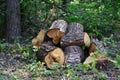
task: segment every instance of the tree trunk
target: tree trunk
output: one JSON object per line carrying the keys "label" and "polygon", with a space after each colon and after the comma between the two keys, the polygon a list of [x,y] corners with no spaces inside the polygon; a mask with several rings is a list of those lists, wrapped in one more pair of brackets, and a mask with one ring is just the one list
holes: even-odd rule
{"label": "tree trunk", "polygon": [[18,40],[19,43],[19,38],[21,35],[20,19],[20,7],[19,0],[6,0],[6,9],[7,7],[6,20],[7,20],[6,25],[7,26],[6,29],[6,37],[8,42],[12,43],[16,40]]}

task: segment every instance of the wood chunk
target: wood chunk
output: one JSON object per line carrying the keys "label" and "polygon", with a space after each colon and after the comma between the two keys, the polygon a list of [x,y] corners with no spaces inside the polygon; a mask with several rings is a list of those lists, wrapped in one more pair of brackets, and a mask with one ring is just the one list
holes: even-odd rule
{"label": "wood chunk", "polygon": [[32,41],[32,45],[35,46],[39,47],[40,45],[40,40],[39,42],[37,38],[33,38]]}
{"label": "wood chunk", "polygon": [[61,38],[64,34],[64,32],[62,32],[58,29],[51,29],[47,31],[47,35],[50,39],[51,37],[54,44],[58,44],[59,43]]}
{"label": "wood chunk", "polygon": [[92,42],[89,47],[85,47],[84,50],[85,59],[86,58],[89,56],[91,55],[89,54],[96,51],[96,47],[97,47],[95,43]]}
{"label": "wood chunk", "polygon": [[105,52],[107,51],[105,47],[99,40],[95,38],[96,39],[92,39],[92,42],[95,43],[97,49],[104,53]]}
{"label": "wood chunk", "polygon": [[49,53],[48,52],[56,48],[53,44],[52,42],[48,41],[47,42],[43,42],[41,45],[39,50],[37,51],[36,56],[38,61],[40,61],[44,62],[44,60],[45,56]]}
{"label": "wood chunk", "polygon": [[32,43],[33,47],[34,46],[40,47],[42,42],[43,42],[45,35],[45,30],[41,29],[37,36],[35,37],[37,38],[33,38]]}
{"label": "wood chunk", "polygon": [[63,53],[62,49],[58,48],[55,48],[55,49],[49,52],[45,58],[45,62],[48,67],[52,69],[52,68],[54,65],[53,66],[54,62],[56,62],[60,65],[57,66],[62,66],[64,63],[64,51]]}
{"label": "wood chunk", "polygon": [[86,47],[89,47],[90,45],[90,39],[89,35],[85,32],[84,33],[84,43]]}
{"label": "wood chunk", "polygon": [[67,27],[67,22],[63,20],[57,20],[53,22],[50,28],[47,32],[47,36],[50,38],[52,38],[52,42],[55,44],[56,44],[60,43],[61,37],[65,34]]}
{"label": "wood chunk", "polygon": [[48,68],[52,68],[52,67],[54,63],[55,62],[59,64],[58,66],[61,66],[64,62],[64,51],[63,53],[62,49],[58,48],[59,47],[54,46],[52,42],[48,41],[49,42],[44,42],[42,43],[40,48],[38,52],[36,54],[38,62],[39,61],[45,62],[48,67]]}
{"label": "wood chunk", "polygon": [[65,49],[65,63],[70,64],[76,64],[82,62],[82,61],[84,58],[84,54],[82,49],[78,46],[67,46]]}
{"label": "wood chunk", "polygon": [[78,23],[72,23],[68,25],[68,28],[66,34],[61,38],[61,42],[60,42],[62,47],[65,47],[71,45],[76,45],[80,46],[84,44],[84,37],[83,26],[82,26]]}
{"label": "wood chunk", "polygon": [[89,64],[95,62],[95,61],[102,64],[109,59],[105,56],[97,52],[93,52],[95,53],[90,53],[90,56],[85,60],[83,64]]}
{"label": "wood chunk", "polygon": [[51,29],[56,29],[56,28],[60,30],[62,32],[66,32],[67,26],[67,22],[63,20],[55,20],[52,24],[50,28]]}
{"label": "wood chunk", "polygon": [[95,43],[93,42],[92,42],[89,48],[89,53],[94,52],[95,52],[97,47]]}

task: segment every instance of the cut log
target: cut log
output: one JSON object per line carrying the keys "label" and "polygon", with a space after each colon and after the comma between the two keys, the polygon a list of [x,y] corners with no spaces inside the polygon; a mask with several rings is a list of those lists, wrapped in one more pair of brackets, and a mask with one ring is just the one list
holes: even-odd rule
{"label": "cut log", "polygon": [[79,46],[67,46],[65,49],[65,63],[72,65],[75,64],[82,62],[82,61],[84,58],[84,54],[82,50]]}
{"label": "cut log", "polygon": [[51,69],[54,68],[54,62],[57,62],[58,64],[58,66],[62,66],[64,63],[64,52],[59,48],[55,48],[55,49],[49,52],[45,58],[45,62],[47,66]]}
{"label": "cut log", "polygon": [[56,44],[60,43],[61,37],[65,34],[67,27],[67,22],[63,20],[57,20],[53,22],[50,28],[47,32],[47,36],[50,38],[52,38],[53,43]]}
{"label": "cut log", "polygon": [[89,64],[94,62],[98,62],[102,64],[109,59],[103,55],[96,52],[92,53],[91,53],[89,57],[85,60],[83,64]]}
{"label": "cut log", "polygon": [[84,43],[86,47],[89,47],[90,45],[90,39],[89,35],[85,32],[84,33]]}
{"label": "cut log", "polygon": [[113,60],[100,53],[99,54],[96,50],[95,52],[92,52],[89,57],[85,60],[83,64],[89,64],[95,62],[99,63],[105,66],[105,64],[103,64],[107,61],[109,61],[115,63],[117,62]]}
{"label": "cut log", "polygon": [[36,56],[38,61],[40,61],[44,62],[44,59],[46,55],[47,55],[49,51],[51,51],[56,48],[53,44],[52,42],[48,41],[44,42],[41,44],[41,45],[39,50],[37,51]]}
{"label": "cut log", "polygon": [[64,34],[64,32],[62,32],[58,29],[51,29],[47,31],[47,36],[50,38],[52,38],[52,41],[54,44],[58,44],[59,43],[61,38]]}
{"label": "cut log", "polygon": [[92,42],[89,48],[89,53],[94,52],[95,52],[97,47],[95,43],[93,42]]}
{"label": "cut log", "polygon": [[53,22],[50,28],[50,29],[54,29],[58,28],[61,32],[66,32],[67,26],[67,22],[63,20],[57,20]]}
{"label": "cut log", "polygon": [[40,46],[44,39],[45,35],[45,30],[41,29],[37,36],[34,38],[33,37],[32,44],[34,46],[40,47]]}
{"label": "cut log", "polygon": [[107,51],[103,44],[97,39],[92,39],[92,42],[96,45],[96,49],[97,49],[102,52],[103,52],[103,53]]}
{"label": "cut log", "polygon": [[40,47],[39,51],[36,53],[37,59],[38,61],[45,62],[49,69],[50,67],[52,70],[52,66],[55,66],[53,65],[55,61],[57,64],[58,62],[58,66],[61,66],[64,62],[64,52],[62,51],[63,50],[53,45],[53,43],[48,41],[49,42],[43,42]]}
{"label": "cut log", "polygon": [[100,44],[100,41],[96,39],[92,39],[92,41],[89,47],[87,49],[86,47],[84,51],[88,52],[89,54],[93,52],[96,52],[98,48],[98,50],[104,53],[106,50],[104,46],[103,46],[101,42]]}
{"label": "cut log", "polygon": [[85,46],[89,47],[90,45],[90,39],[87,33],[85,32],[83,32],[83,26],[82,26],[78,23],[72,23],[68,25],[68,27],[67,34],[65,35],[61,38],[61,42],[60,43],[62,47],[64,47],[72,45],[76,45],[80,46],[84,44],[85,44]]}

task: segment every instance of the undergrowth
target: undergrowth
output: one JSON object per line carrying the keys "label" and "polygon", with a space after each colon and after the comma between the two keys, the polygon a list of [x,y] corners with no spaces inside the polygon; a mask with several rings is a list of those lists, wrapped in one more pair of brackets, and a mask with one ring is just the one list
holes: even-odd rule
{"label": "undergrowth", "polygon": [[[80,64],[72,65],[74,66],[66,65],[62,66],[61,68],[49,69],[46,67],[44,62],[39,62],[41,61],[37,62],[36,60],[35,53],[33,50],[32,45],[28,44],[21,44],[17,43],[11,44],[5,43],[1,43],[0,46],[0,52],[6,54],[21,54],[21,59],[27,63],[27,64],[21,67],[21,68],[26,69],[30,72],[31,78],[33,80],[37,80],[35,79],[40,78],[44,80],[50,78],[48,79],[53,79],[70,80],[82,80],[84,78],[89,77],[89,80],[96,79],[96,78],[100,80],[106,80],[107,76],[108,75],[104,73],[100,73],[99,70],[99,69],[96,68],[97,63],[95,62],[93,62],[90,66],[89,64],[85,65],[81,63]],[[117,51],[115,55],[117,56],[113,59],[118,63],[114,63],[115,67],[116,68],[120,68],[120,51]],[[19,75],[12,74],[11,76],[11,80],[19,80],[24,79],[22,78],[20,79],[19,76]],[[2,76],[0,76],[0,80],[2,80]],[[2,71],[2,69],[0,72],[1,75]],[[101,67],[103,67],[102,65]],[[120,77],[119,75],[118,77]],[[18,69],[19,71],[19,68]],[[101,69],[102,71],[102,68]]]}

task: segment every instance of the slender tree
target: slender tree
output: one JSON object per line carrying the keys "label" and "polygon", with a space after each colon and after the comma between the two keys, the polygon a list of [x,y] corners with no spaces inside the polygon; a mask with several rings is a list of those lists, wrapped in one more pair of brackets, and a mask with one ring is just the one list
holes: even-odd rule
{"label": "slender tree", "polygon": [[21,36],[21,32],[20,19],[20,7],[19,0],[6,0],[6,11],[7,9],[6,14],[6,38],[8,42],[13,43],[15,41],[16,37],[19,42],[18,36],[19,38]]}

